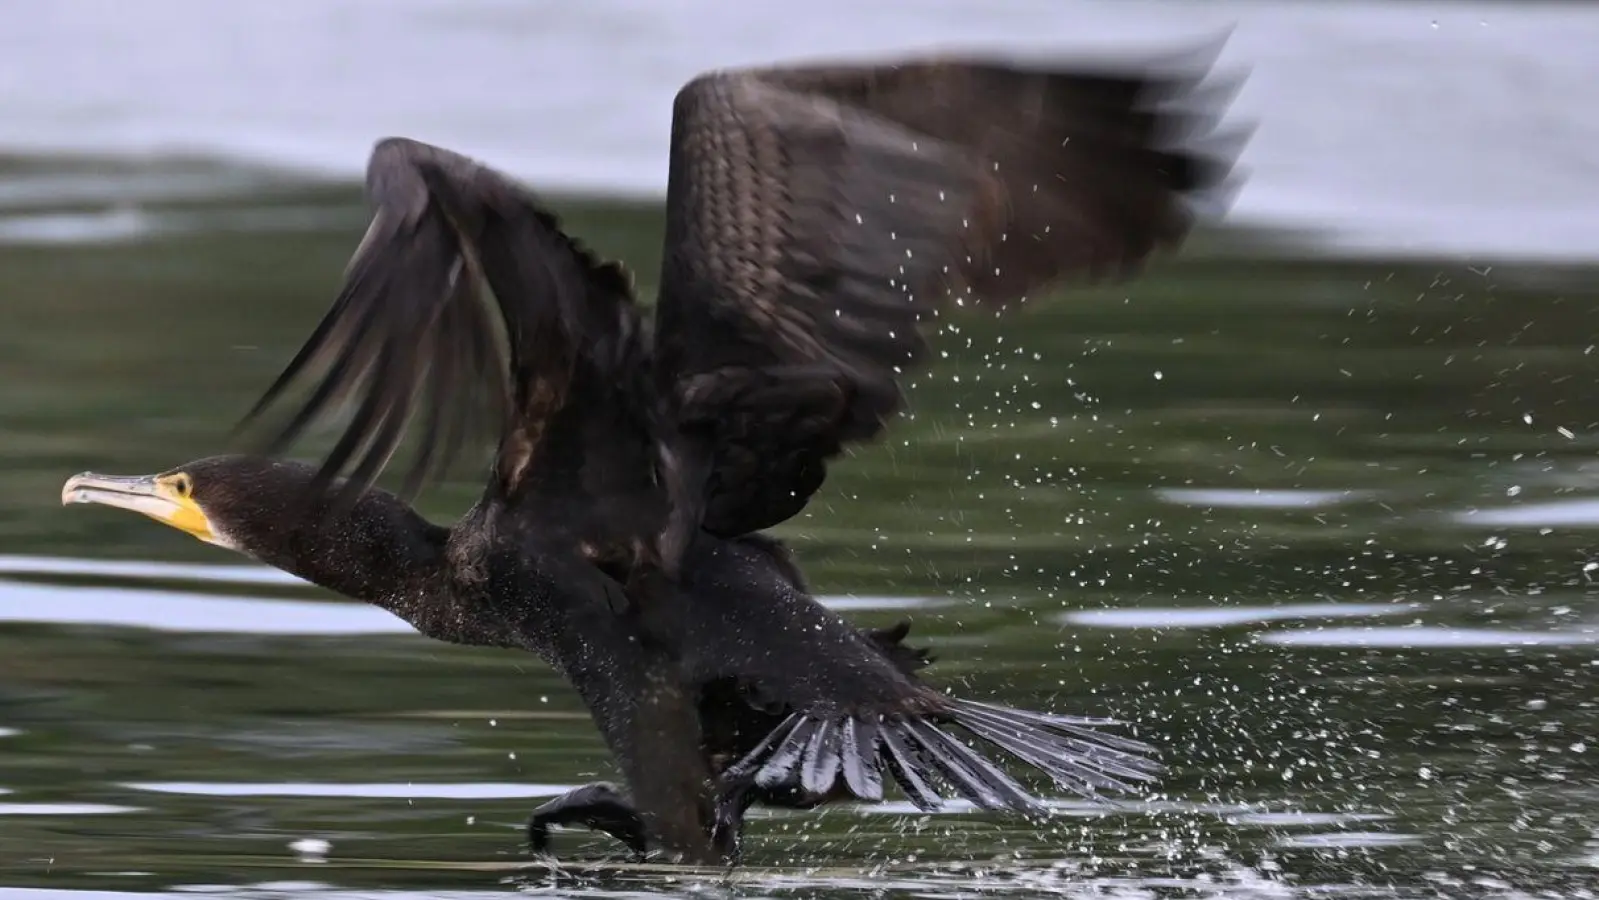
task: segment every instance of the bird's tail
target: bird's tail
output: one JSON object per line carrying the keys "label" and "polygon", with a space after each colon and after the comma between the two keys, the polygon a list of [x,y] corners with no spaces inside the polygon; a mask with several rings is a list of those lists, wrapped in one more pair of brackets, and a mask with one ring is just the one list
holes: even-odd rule
{"label": "bird's tail", "polygon": [[920,810],[935,810],[943,804],[945,786],[980,808],[1038,812],[1042,802],[970,744],[944,728],[954,724],[973,737],[1042,772],[1065,791],[1084,796],[1132,789],[1132,783],[1154,781],[1162,766],[1152,758],[1153,746],[1096,729],[1117,721],[1047,714],[972,701],[949,699],[947,709],[931,715],[835,716],[813,713],[793,713],[758,746],[723,774],[731,780],[748,780],[765,789],[796,788],[817,796],[834,794],[841,788],[860,800],[881,801],[885,771]]}

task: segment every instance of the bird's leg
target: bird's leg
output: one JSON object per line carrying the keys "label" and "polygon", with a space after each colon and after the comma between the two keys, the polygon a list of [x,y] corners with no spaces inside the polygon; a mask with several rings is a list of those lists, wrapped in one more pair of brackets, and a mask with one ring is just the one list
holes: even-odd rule
{"label": "bird's leg", "polygon": [[[642,817],[622,789],[609,782],[596,782],[576,788],[545,803],[533,811],[527,826],[530,847],[535,854],[549,855],[549,826],[554,825],[577,825],[605,833],[621,841],[640,857],[648,851],[647,830]],[[767,797],[750,776],[726,778],[719,788],[711,843],[727,864],[737,865],[741,855],[741,840],[747,811],[755,802],[764,801],[803,810],[814,806],[816,798],[808,797],[809,803],[792,800],[786,795]]]}
{"label": "bird's leg", "polygon": [[[639,857],[648,851],[647,831],[641,816],[621,788],[610,782],[597,782],[575,788],[541,805],[531,814],[527,827],[530,848],[538,855],[549,855],[549,828],[553,825],[577,825],[610,835],[623,843]],[[748,808],[760,797],[752,779],[745,778],[728,781],[720,788],[712,844],[728,864],[737,865],[740,856],[742,832]]]}
{"label": "bird's leg", "polygon": [[741,841],[747,810],[759,798],[753,775],[739,775],[724,778],[719,786],[712,837],[712,845],[730,865],[737,865],[741,858]]}
{"label": "bird's leg", "polygon": [[576,788],[545,803],[533,811],[527,827],[532,852],[542,855],[549,854],[549,825],[579,825],[608,834],[623,842],[636,854],[641,856],[647,851],[646,829],[642,818],[629,799],[615,785],[605,782],[597,782]]}
{"label": "bird's leg", "polygon": [[641,820],[650,845],[695,864],[714,864],[720,859],[710,842],[714,810],[714,775],[702,751],[696,689],[682,678],[683,665],[672,646],[660,646],[633,616],[613,613],[610,600],[596,590],[561,605],[559,623],[542,622],[537,628],[555,632],[555,658],[588,707],[607,746],[618,763],[627,787],[627,807]]}

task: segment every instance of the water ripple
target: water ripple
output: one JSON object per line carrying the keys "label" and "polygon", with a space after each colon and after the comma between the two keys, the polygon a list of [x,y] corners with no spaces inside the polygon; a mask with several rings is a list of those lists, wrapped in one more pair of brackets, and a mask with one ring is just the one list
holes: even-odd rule
{"label": "water ripple", "polygon": [[0,802],[0,816],[71,816],[120,814],[144,811],[142,807],[136,807],[91,803],[22,803]]}
{"label": "water ripple", "polygon": [[1252,509],[1272,509],[1317,508],[1364,498],[1368,492],[1351,490],[1285,490],[1178,488],[1160,488],[1155,490],[1156,497],[1169,503],[1189,506]]}
{"label": "water ripple", "polygon": [[[127,627],[164,631],[286,635],[393,635],[414,633],[410,625],[388,612],[371,605],[340,600],[299,600],[113,586],[43,585],[11,581],[0,594],[0,621]],[[307,582],[280,571],[261,566],[172,564],[140,561],[109,561],[17,555],[0,557],[0,581],[7,576],[99,577],[135,580],[160,580],[208,585],[225,584],[311,587]],[[818,597],[825,606],[841,611],[924,608],[949,602],[941,598],[909,596],[843,595]]]}
{"label": "water ripple", "polygon": [[128,789],[160,793],[222,797],[330,797],[420,799],[525,799],[557,796],[577,786],[569,784],[452,783],[312,783],[272,782],[250,783],[206,782],[130,782],[119,785]]}
{"label": "water ripple", "polygon": [[1524,631],[1432,626],[1406,627],[1355,627],[1295,630],[1269,633],[1259,636],[1259,640],[1269,644],[1300,647],[1351,647],[1440,649],[1455,648],[1570,647],[1599,644],[1599,628],[1587,628],[1564,631]]}
{"label": "water ripple", "polygon": [[1392,615],[1419,610],[1423,606],[1413,603],[1371,604],[1352,603],[1318,603],[1252,607],[1178,607],[1077,610],[1062,614],[1059,620],[1071,624],[1107,628],[1213,628],[1245,625],[1283,620],[1321,618],[1359,618]]}
{"label": "water ripple", "polygon": [[1482,527],[1524,528],[1547,527],[1599,527],[1599,499],[1573,499],[1490,509],[1473,509],[1454,514],[1451,519],[1458,524]]}

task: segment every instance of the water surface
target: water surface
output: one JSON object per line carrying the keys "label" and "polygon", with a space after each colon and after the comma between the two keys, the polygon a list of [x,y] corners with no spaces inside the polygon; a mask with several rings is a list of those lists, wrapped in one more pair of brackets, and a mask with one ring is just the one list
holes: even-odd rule
{"label": "water surface", "polygon": [[[571,863],[559,873],[523,855],[519,827],[538,798],[614,772],[576,698],[543,664],[524,654],[429,643],[388,614],[340,600],[124,512],[57,505],[61,479],[78,470],[153,471],[224,449],[226,429],[320,317],[362,223],[349,187],[284,182],[243,197],[156,203],[225,217],[243,209],[320,209],[321,224],[151,233],[132,241],[0,247],[8,328],[0,329],[0,725],[0,878],[21,897],[180,896],[475,896],[514,889],[626,896],[729,890],[740,896],[1523,896],[1591,890],[1596,864],[1596,519],[1568,512],[1599,497],[1591,387],[1596,308],[1586,271],[1499,263],[1329,261],[1267,254],[1222,235],[1135,283],[1034,304],[1024,326],[964,320],[938,339],[944,357],[911,388],[912,411],[883,442],[843,462],[807,513],[783,528],[820,592],[863,625],[908,618],[940,657],[931,677],[966,697],[1131,719],[1173,767],[1156,792],[1100,806],[1064,799],[1037,825],[960,808],[923,816],[899,800],[808,815],[763,814],[750,826],[748,866],[731,876],[635,866],[597,837],[561,835]],[[656,214],[630,205],[563,202],[571,226],[635,265],[646,293],[658,260]],[[468,466],[421,505],[444,522],[470,504],[481,476]]]}
{"label": "water surface", "polygon": [[[62,1],[0,17],[0,219],[0,842],[0,886],[17,898],[238,897],[478,897],[515,891],[566,896],[1594,897],[1599,891],[1599,603],[1599,417],[1591,398],[1599,320],[1593,260],[1598,15],[1590,4],[993,2],[890,5],[555,4],[334,0],[312,4]],[[964,697],[1130,719],[1172,767],[1156,791],[1103,805],[1063,799],[1037,824],[968,809],[924,816],[899,799],[805,815],[760,814],[750,827],[747,865],[731,875],[635,864],[593,836],[562,834],[563,868],[527,858],[518,829],[539,799],[614,772],[583,710],[559,678],[527,655],[431,643],[387,613],[339,599],[123,512],[57,506],[61,479],[79,470],[155,471],[227,448],[225,432],[321,317],[365,220],[351,180],[376,136],[401,132],[475,153],[556,193],[659,194],[671,90],[699,69],[778,58],[955,45],[1033,49],[1162,45],[1236,25],[1223,62],[1253,69],[1236,109],[1260,122],[1231,224],[1257,230],[1203,234],[1186,257],[1133,282],[1033,303],[1024,322],[959,321],[937,340],[941,359],[911,385],[912,410],[882,442],[840,463],[807,513],[782,528],[826,602],[867,626],[907,619],[940,658],[930,677]],[[632,264],[647,295],[659,264],[659,215],[634,201],[560,201],[572,229]],[[477,459],[421,503],[440,522],[466,509],[482,480]]]}

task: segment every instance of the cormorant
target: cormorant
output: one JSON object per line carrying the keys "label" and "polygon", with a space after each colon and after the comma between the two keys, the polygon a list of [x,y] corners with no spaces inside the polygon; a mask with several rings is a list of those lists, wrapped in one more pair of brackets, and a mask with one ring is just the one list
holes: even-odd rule
{"label": "cormorant", "polygon": [[[1019,783],[946,729],[953,724],[1084,794],[1153,776],[1147,745],[1098,731],[1093,721],[953,699],[913,677],[923,655],[902,645],[903,630],[862,633],[810,597],[785,547],[759,533],[800,513],[845,448],[876,437],[903,403],[897,377],[925,355],[924,325],[959,305],[1008,306],[1066,279],[1122,276],[1191,231],[1195,200],[1227,184],[1239,143],[1215,131],[1224,97],[1203,84],[1210,60],[1138,67],[1025,65],[996,59],[921,57],[896,62],[744,69],[699,75],[675,95],[663,261],[652,322],[623,266],[587,251],[527,189],[488,167],[442,148],[394,137],[375,144],[365,182],[374,213],[331,310],[245,420],[256,419],[299,375],[320,367],[321,380],[261,454],[205,458],[158,475],[132,478],[79,474],[64,485],[63,500],[128,508],[347,596],[380,605],[437,640],[533,650],[574,684],[620,764],[628,791],[589,785],[545,806],[530,825],[536,846],[550,822],[581,822],[703,862],[733,855],[745,808],[756,801],[803,807],[836,797],[881,798],[885,771],[918,806],[937,806],[941,782],[981,807],[1035,811],[1039,802]],[[405,500],[442,470],[469,434],[478,410],[497,416],[499,441],[482,498],[449,529],[425,521]],[[339,400],[354,406],[341,438],[320,466],[271,458]],[[415,457],[398,495],[373,487],[415,412],[423,416]]]}

